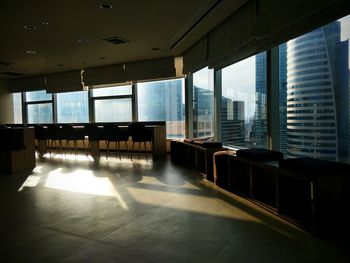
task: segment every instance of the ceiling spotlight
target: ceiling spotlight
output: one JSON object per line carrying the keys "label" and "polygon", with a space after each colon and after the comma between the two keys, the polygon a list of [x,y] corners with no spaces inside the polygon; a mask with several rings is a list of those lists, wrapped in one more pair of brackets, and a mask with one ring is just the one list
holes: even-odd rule
{"label": "ceiling spotlight", "polygon": [[101,4],[98,6],[102,9],[112,9],[112,5],[107,3],[105,4]]}
{"label": "ceiling spotlight", "polygon": [[33,55],[38,53],[36,52],[38,51],[33,50],[28,50],[24,52],[27,54]]}
{"label": "ceiling spotlight", "polygon": [[78,39],[78,42],[82,44],[86,44],[88,41],[85,39]]}
{"label": "ceiling spotlight", "polygon": [[44,21],[40,24],[44,27],[48,26],[49,23],[46,21]]}
{"label": "ceiling spotlight", "polygon": [[35,30],[38,28],[36,26],[32,25],[26,25],[25,24],[24,29],[29,30]]}
{"label": "ceiling spotlight", "polygon": [[102,60],[108,59],[106,57],[102,56],[98,58]]}

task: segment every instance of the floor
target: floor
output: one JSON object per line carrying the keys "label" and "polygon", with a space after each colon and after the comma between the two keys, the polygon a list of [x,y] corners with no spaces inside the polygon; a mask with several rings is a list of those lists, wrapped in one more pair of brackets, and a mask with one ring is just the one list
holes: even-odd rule
{"label": "floor", "polygon": [[169,159],[157,162],[136,158],[132,162],[124,156],[121,160],[114,158],[107,160],[102,157],[98,165],[85,156],[55,155],[49,158],[37,161],[37,166],[30,176],[0,176],[0,187],[1,215],[0,220],[1,245],[0,262],[174,262],[350,262],[349,251],[332,242],[321,240],[279,219],[247,201],[217,188],[204,180],[195,172],[172,164]]}

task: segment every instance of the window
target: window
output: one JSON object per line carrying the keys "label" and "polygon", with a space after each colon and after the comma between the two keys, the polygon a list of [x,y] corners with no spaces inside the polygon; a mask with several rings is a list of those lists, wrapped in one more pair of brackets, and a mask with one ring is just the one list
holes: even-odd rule
{"label": "window", "polygon": [[52,113],[53,115],[52,109],[52,105],[49,103],[41,103],[39,104],[30,104],[27,106],[28,122],[28,123],[32,124],[37,123],[52,123]]}
{"label": "window", "polygon": [[223,144],[229,146],[238,147],[258,147],[267,148],[267,130],[266,97],[267,93],[266,66],[266,51],[255,56],[251,57],[222,69],[222,89],[221,112],[221,135]]}
{"label": "window", "polygon": [[214,95],[213,70],[205,68],[193,74],[193,137],[214,137],[213,120],[214,113],[213,109],[214,99]]}
{"label": "window", "polygon": [[61,93],[57,94],[57,121],[60,123],[82,123],[89,122],[88,105],[88,91],[83,91],[81,92],[77,92]]}
{"label": "window", "polygon": [[94,108],[94,114],[95,122],[132,122],[132,89],[131,84],[127,86],[118,86],[102,88],[92,89],[92,96]]}
{"label": "window", "polygon": [[185,122],[184,99],[184,79],[176,79],[172,80],[168,80],[151,82],[139,83],[137,92],[138,96],[138,117],[139,121],[166,121],[166,133],[167,138],[181,138],[185,137]]}
{"label": "window", "polygon": [[20,93],[14,93],[13,96],[13,101],[14,123],[17,124],[21,124],[23,123],[22,114],[22,94]]}
{"label": "window", "polygon": [[279,50],[279,58],[280,128],[280,149],[289,157],[301,157],[305,156],[330,160],[334,160],[346,162],[350,161],[350,133],[349,80],[349,61],[350,15],[339,20],[328,24],[280,45]]}
{"label": "window", "polygon": [[53,121],[52,94],[47,94],[45,90],[41,91],[26,92],[25,95],[25,103],[27,114],[27,121],[29,124],[40,123],[52,123]]}

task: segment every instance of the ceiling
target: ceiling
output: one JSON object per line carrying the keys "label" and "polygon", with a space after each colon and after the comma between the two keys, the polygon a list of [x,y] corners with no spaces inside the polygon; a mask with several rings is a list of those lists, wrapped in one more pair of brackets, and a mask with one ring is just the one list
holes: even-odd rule
{"label": "ceiling", "polygon": [[[1,37],[0,46],[0,78],[11,78],[72,70],[161,57],[180,55],[196,41],[211,29],[221,22],[248,0],[180,0],[173,1],[155,0],[130,0],[126,1],[116,0],[99,1],[95,0],[34,0],[28,1],[13,0],[2,2],[0,12],[0,33]],[[129,42],[115,45],[100,40],[110,37],[119,37]],[[113,7],[109,9],[99,8],[101,4],[109,4]],[[25,25],[37,27],[33,30],[25,29]],[[27,54],[26,51],[36,51],[36,54]]]}

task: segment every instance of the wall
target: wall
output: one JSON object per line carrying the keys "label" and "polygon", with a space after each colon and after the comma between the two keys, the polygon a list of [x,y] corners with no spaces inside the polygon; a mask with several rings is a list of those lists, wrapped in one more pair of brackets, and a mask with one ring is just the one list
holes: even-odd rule
{"label": "wall", "polygon": [[12,94],[8,92],[10,91],[8,89],[7,81],[3,79],[0,79],[0,124],[3,123],[12,123],[14,122],[13,105]]}

